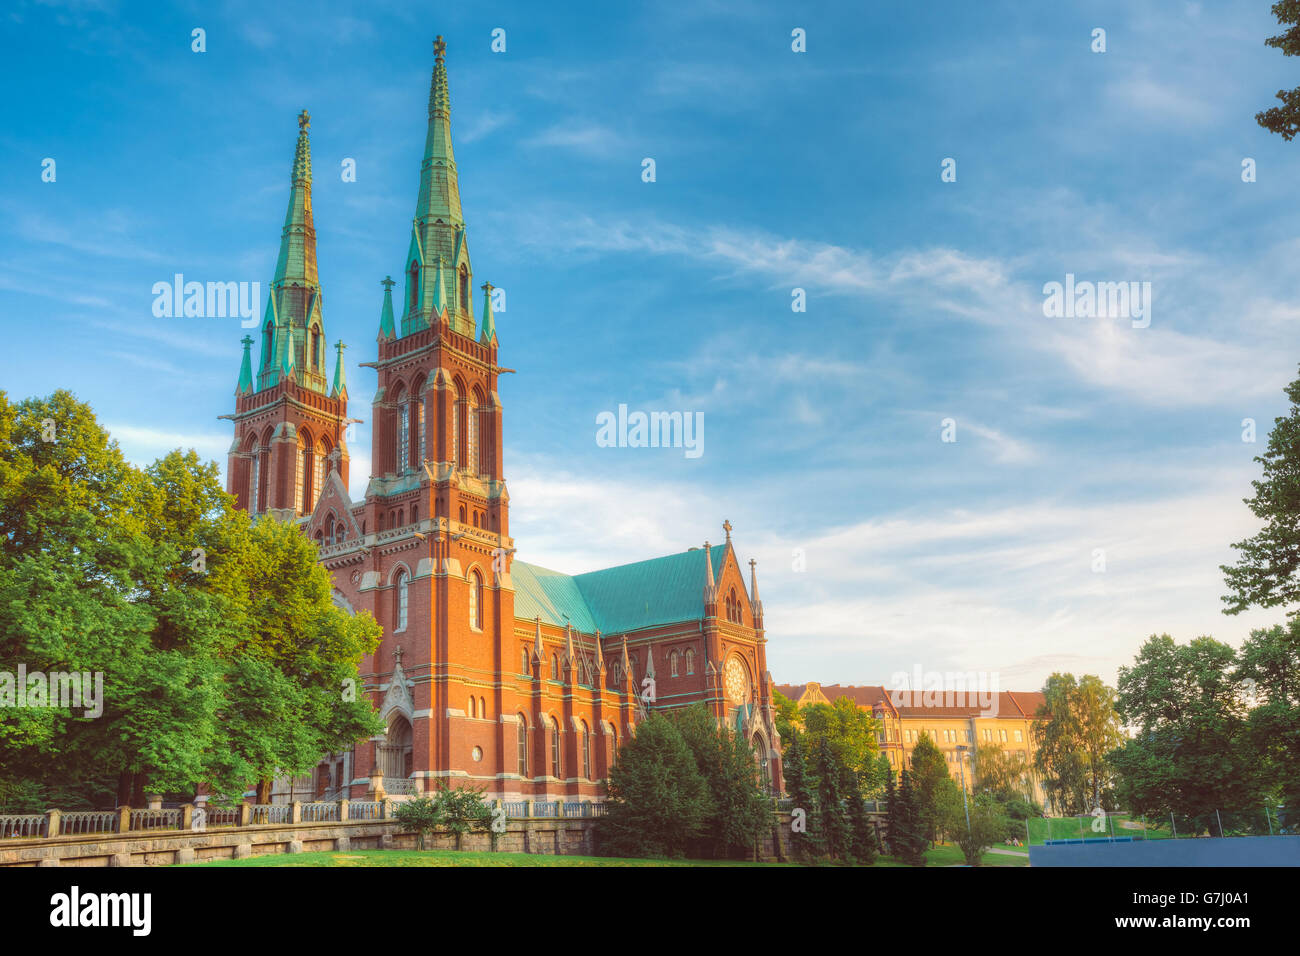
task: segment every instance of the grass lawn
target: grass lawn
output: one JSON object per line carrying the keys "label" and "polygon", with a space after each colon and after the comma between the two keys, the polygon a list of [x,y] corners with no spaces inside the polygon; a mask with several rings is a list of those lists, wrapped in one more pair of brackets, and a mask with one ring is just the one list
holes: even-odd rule
{"label": "grass lawn", "polygon": [[[756,863],[741,861],[682,860],[664,860],[443,850],[361,850],[341,852],[312,852],[297,854],[272,854],[236,860],[218,860],[188,865],[208,867],[561,867],[719,867],[794,866],[798,864]],[[965,863],[960,850],[956,845],[941,844],[926,853],[928,866],[949,866]],[[1028,866],[1028,857],[987,853],[982,864],[988,866]],[[900,867],[906,865],[888,857],[879,857],[875,867]]]}

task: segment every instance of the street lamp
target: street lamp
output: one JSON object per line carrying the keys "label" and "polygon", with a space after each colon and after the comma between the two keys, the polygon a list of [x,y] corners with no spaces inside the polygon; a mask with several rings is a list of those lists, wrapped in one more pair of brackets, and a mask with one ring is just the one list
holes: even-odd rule
{"label": "street lamp", "polygon": [[963,803],[968,831],[968,838],[972,838],[970,822],[965,779],[964,774],[964,760],[969,748],[965,745],[958,745],[957,749],[959,758],[959,766],[961,775]]}

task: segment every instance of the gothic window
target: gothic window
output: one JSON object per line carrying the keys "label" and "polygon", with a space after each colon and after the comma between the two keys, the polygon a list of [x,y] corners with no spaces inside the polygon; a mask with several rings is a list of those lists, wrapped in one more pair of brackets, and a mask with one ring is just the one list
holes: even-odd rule
{"label": "gothic window", "polygon": [[581,738],[583,777],[587,779],[591,779],[591,764],[590,733],[588,727],[584,720],[581,724]]}
{"label": "gothic window", "polygon": [[319,328],[313,328],[311,334],[311,362],[313,370],[319,372],[321,361],[320,334]]}
{"label": "gothic window", "polygon": [[669,658],[670,666],[670,676],[674,677],[678,677],[678,652],[672,651]]}
{"label": "gothic window", "polygon": [[408,287],[409,289],[409,302],[408,313],[413,314],[419,310],[419,268],[418,263],[414,262],[410,266]]}
{"label": "gothic window", "polygon": [[412,403],[414,425],[417,438],[417,464],[422,466],[427,457],[426,450],[426,437],[423,410],[423,402],[417,398]]}
{"label": "gothic window", "polygon": [[334,516],[331,512],[326,521],[325,538],[326,543],[332,543],[334,536],[334,531],[335,521]]}
{"label": "gothic window", "polygon": [[693,648],[688,648],[685,655],[686,669],[686,673],[693,676],[694,672],[695,653]]}
{"label": "gothic window", "polygon": [[305,500],[309,494],[304,482],[310,481],[310,452],[304,433],[298,432],[298,451],[294,458],[293,502],[295,513],[302,514],[306,509]]}
{"label": "gothic window", "polygon": [[269,505],[267,498],[267,489],[269,469],[269,433],[258,455],[258,459],[260,463],[257,486],[258,490],[257,496],[259,505],[259,511],[265,511]]}
{"label": "gothic window", "polygon": [[408,584],[406,572],[404,569],[397,571],[396,584],[395,611],[396,626],[395,630],[400,632],[406,630],[408,619]]}
{"label": "gothic window", "polygon": [[396,440],[398,456],[397,470],[399,474],[406,472],[409,466],[410,414],[409,405],[404,403],[400,406]]}
{"label": "gothic window", "polygon": [[553,653],[551,659],[551,680],[559,680],[559,666],[558,655]]}
{"label": "gothic window", "polygon": [[258,513],[260,504],[259,491],[259,464],[260,454],[254,444],[251,460],[249,491],[249,512],[254,515]]}
{"label": "gothic window", "polygon": [[459,509],[459,523],[464,524],[466,520],[466,509],[464,505],[461,505]]}
{"label": "gothic window", "polygon": [[262,353],[264,367],[270,367],[272,359],[273,341],[274,332],[272,324],[268,323],[265,327],[264,332],[264,341]]}
{"label": "gothic window", "polygon": [[459,271],[459,280],[460,302],[462,309],[470,312],[469,285],[469,274],[466,267],[462,265]]}
{"label": "gothic window", "polygon": [[482,611],[483,591],[482,579],[478,571],[474,570],[470,573],[469,588],[469,619],[472,627],[481,630],[483,625]]}
{"label": "gothic window", "polygon": [[480,717],[486,719],[487,713],[485,698],[481,697],[479,699],[479,713]]}
{"label": "gothic window", "polygon": [[561,766],[560,729],[558,723],[553,716],[550,720],[550,727],[552,738],[552,754],[553,776],[557,778],[562,778]]}
{"label": "gothic window", "polygon": [[529,676],[529,655],[528,646],[521,647],[520,670],[520,674],[524,676]]}
{"label": "gothic window", "polygon": [[478,413],[477,404],[469,404],[466,408],[467,427],[466,452],[466,466],[470,473],[475,475],[479,474],[478,459],[477,425]]}
{"label": "gothic window", "polygon": [[340,520],[334,525],[334,544],[342,544],[344,537],[344,523]]}
{"label": "gothic window", "polygon": [[470,695],[468,709],[470,718],[477,718],[476,705],[476,698]]}
{"label": "gothic window", "polygon": [[412,506],[411,519],[411,523],[414,524],[418,523],[418,505],[414,504]]}
{"label": "gothic window", "polygon": [[314,462],[312,486],[312,499],[309,504],[312,508],[323,490],[326,466],[326,457],[328,453],[328,449],[323,439],[317,441],[314,450]]}
{"label": "gothic window", "polygon": [[517,764],[518,774],[522,777],[527,777],[527,725],[526,720],[522,714],[517,714]]}
{"label": "gothic window", "polygon": [[450,456],[454,467],[459,468],[463,461],[463,457],[460,446],[460,437],[463,432],[460,421],[462,413],[462,401],[458,387],[453,390],[452,434],[451,439]]}

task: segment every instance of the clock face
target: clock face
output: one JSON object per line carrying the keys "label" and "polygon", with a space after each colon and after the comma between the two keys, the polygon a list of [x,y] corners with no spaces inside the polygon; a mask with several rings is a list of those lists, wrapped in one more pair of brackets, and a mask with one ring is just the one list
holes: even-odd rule
{"label": "clock face", "polygon": [[724,685],[728,698],[732,703],[739,704],[747,703],[749,699],[749,680],[747,670],[745,666],[738,657],[734,656],[728,659],[724,669]]}

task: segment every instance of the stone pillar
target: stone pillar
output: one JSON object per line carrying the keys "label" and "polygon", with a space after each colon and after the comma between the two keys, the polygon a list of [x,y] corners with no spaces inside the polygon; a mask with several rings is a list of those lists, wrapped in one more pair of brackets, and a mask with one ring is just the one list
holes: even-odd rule
{"label": "stone pillar", "polygon": [[129,832],[130,826],[130,806],[118,807],[119,818],[118,827],[118,832],[123,833]]}
{"label": "stone pillar", "polygon": [[290,823],[297,824],[301,822],[302,814],[302,805],[301,801],[293,801],[290,805]]}
{"label": "stone pillar", "polygon": [[51,837],[59,835],[61,822],[61,811],[57,809],[46,810],[45,816],[46,820],[46,832],[47,836]]}
{"label": "stone pillar", "polygon": [[348,814],[350,802],[348,799],[342,799],[337,802],[339,807],[338,818],[341,821],[347,821],[349,818]]}
{"label": "stone pillar", "polygon": [[188,803],[181,806],[180,827],[181,830],[188,830],[192,829],[193,823],[193,818],[195,807]]}
{"label": "stone pillar", "polygon": [[244,802],[239,805],[238,811],[237,826],[244,827],[251,825],[252,808],[249,803]]}
{"label": "stone pillar", "polygon": [[162,810],[162,798],[160,794],[146,794],[147,802],[147,809],[152,810]]}
{"label": "stone pillar", "polygon": [[391,801],[386,797],[384,797],[379,800],[380,806],[380,819],[391,819]]}
{"label": "stone pillar", "polygon": [[367,794],[369,799],[375,801],[383,801],[386,796],[383,784],[383,775],[381,770],[376,766],[371,772],[369,789]]}

